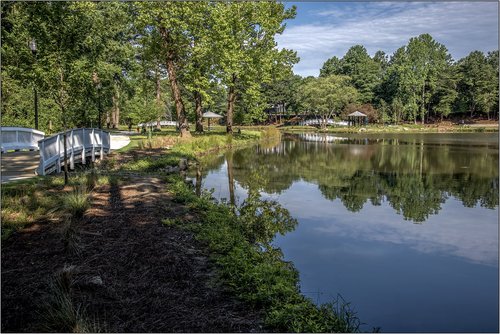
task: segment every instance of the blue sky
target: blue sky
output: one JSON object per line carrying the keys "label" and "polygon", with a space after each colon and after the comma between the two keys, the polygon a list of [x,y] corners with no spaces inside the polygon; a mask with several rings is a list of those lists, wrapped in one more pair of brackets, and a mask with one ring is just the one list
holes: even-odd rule
{"label": "blue sky", "polygon": [[364,45],[371,56],[379,49],[390,55],[398,48],[406,44],[410,38],[425,33],[431,34],[435,40],[445,45],[453,58],[457,60],[476,50],[485,52],[498,49],[498,3],[473,1],[437,2],[377,2],[287,2],[286,7],[297,6],[297,15],[295,19],[286,21],[287,27],[282,35],[277,36],[278,47],[294,49],[302,60],[294,66],[294,73],[304,76],[312,75],[317,76],[323,63],[332,56],[342,57],[351,46],[358,44]]}

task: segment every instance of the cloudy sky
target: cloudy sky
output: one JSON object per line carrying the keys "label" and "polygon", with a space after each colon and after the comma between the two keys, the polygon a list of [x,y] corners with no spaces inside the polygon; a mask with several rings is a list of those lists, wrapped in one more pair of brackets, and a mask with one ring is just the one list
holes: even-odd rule
{"label": "cloudy sky", "polygon": [[352,45],[363,44],[371,56],[378,50],[382,50],[390,55],[398,48],[406,44],[410,38],[425,33],[431,34],[435,40],[445,45],[454,59],[458,60],[474,50],[479,50],[484,52],[498,49],[498,2],[472,2],[456,1],[453,2],[286,2],[287,7],[294,5],[298,8],[296,19],[287,21],[287,27],[282,35],[277,37],[278,46],[296,50],[301,60],[294,68],[295,73],[304,76],[312,75],[317,76],[323,63],[332,56],[342,57]]}

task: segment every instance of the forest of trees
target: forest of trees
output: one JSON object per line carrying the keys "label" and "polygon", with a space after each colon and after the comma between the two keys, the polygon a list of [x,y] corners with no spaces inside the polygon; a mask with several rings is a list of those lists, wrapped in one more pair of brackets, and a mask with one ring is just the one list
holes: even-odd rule
{"label": "forest of trees", "polygon": [[[498,117],[498,75],[498,50],[485,53],[474,51],[462,59],[454,61],[445,46],[437,42],[428,33],[409,39],[408,44],[397,49],[390,58],[382,51],[378,51],[371,58],[363,46],[357,45],[350,48],[342,58],[332,57],[326,61],[320,71],[320,78],[311,80],[313,84],[305,85],[319,86],[322,78],[349,77],[348,85],[357,91],[357,98],[355,102],[359,109],[380,122],[389,123],[398,123],[403,121],[424,123],[428,120],[442,120],[452,114],[472,117],[476,116]],[[330,88],[332,101],[346,95]],[[343,108],[330,107],[338,114],[342,114]],[[345,100],[344,107],[348,104]]]}
{"label": "forest of trees", "polygon": [[288,112],[299,114],[309,113],[323,118],[336,116],[344,119],[347,114],[358,110],[368,115],[371,122],[389,123],[441,121],[451,115],[459,118],[472,117],[498,118],[499,73],[498,50],[488,52],[486,55],[479,51],[474,51],[462,59],[454,61],[445,46],[437,42],[428,33],[409,39],[407,45],[400,47],[391,57],[378,50],[372,58],[363,45],[352,46],[342,58],[332,57],[323,64],[318,78],[312,77],[302,78],[296,75],[291,75],[282,80],[265,87],[265,94],[268,98],[268,103],[275,105],[285,104]]}
{"label": "forest of trees", "polygon": [[234,124],[254,124],[266,121],[270,110],[290,115],[309,114],[319,117],[342,117],[356,109],[369,115],[370,121],[379,123],[424,122],[443,119],[450,116],[498,118],[498,50],[485,53],[475,51],[455,62],[445,47],[426,33],[412,39],[390,56],[379,50],[372,58],[361,44],[351,47],[342,58],[332,57],[325,62],[318,77],[302,77],[293,73],[292,68],[299,60],[295,51],[278,48],[274,37],[285,30],[285,21],[296,16],[295,6],[287,10],[282,3],[272,2],[13,2],[5,1],[1,3],[2,55],[2,125],[35,127],[35,94],[39,112],[39,129],[51,133],[74,127],[102,126],[116,129],[120,124],[131,128],[142,122],[158,122],[164,119],[178,120],[180,135],[189,135],[190,130],[203,131],[201,113],[210,110],[224,115],[227,131],[232,132]]}
{"label": "forest of trees", "polygon": [[157,121],[171,117],[178,121],[181,135],[189,135],[189,123],[194,124],[197,131],[202,131],[201,116],[203,111],[212,110],[226,115],[227,132],[232,132],[232,122],[250,123],[264,119],[265,100],[261,86],[292,73],[292,67],[298,60],[295,52],[277,47],[274,37],[285,29],[284,21],[295,17],[295,7],[287,9],[279,2],[55,2],[2,2],[2,125],[34,127],[34,95],[38,96],[39,128],[50,133],[66,128],[99,125],[115,128],[120,124],[135,126],[140,122]]}

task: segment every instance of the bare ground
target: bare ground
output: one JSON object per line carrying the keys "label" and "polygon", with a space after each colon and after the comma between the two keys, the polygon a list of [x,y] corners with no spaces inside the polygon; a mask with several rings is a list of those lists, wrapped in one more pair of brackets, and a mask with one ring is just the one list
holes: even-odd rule
{"label": "bare ground", "polygon": [[15,234],[2,244],[2,277],[2,332],[68,331],[76,328],[47,328],[47,302],[53,293],[49,284],[63,268],[70,268],[71,277],[69,293],[73,304],[88,321],[94,324],[92,331],[121,332],[263,332],[261,315],[233,297],[221,284],[203,246],[196,241],[190,232],[162,225],[161,219],[165,217],[192,218],[184,207],[172,201],[159,178],[133,177],[119,184],[103,186],[94,190],[92,197],[93,206],[80,221],[73,223],[75,247],[65,247],[64,223],[37,223]]}

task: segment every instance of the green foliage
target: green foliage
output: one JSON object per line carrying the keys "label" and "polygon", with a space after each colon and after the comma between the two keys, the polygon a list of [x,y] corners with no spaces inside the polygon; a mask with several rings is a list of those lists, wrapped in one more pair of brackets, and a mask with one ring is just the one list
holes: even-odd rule
{"label": "green foliage", "polygon": [[[125,5],[120,3],[62,2],[19,2],[3,6],[2,21],[2,72],[16,82],[11,82],[10,87],[2,87],[2,92],[6,95],[4,115],[16,125],[24,125],[15,120],[16,115],[27,115],[19,118],[28,120],[26,125],[33,126],[33,93],[27,93],[35,87],[39,94],[40,129],[50,133],[68,127],[97,125],[98,103],[100,99],[103,114],[111,105],[107,103],[115,93],[116,87],[115,82],[130,65],[131,47],[128,43],[129,33]],[[36,55],[31,54],[27,44],[31,39],[35,39],[37,46]],[[22,99],[26,101],[24,106],[15,106],[14,102]],[[101,83],[102,87],[98,92],[94,78]]]}
{"label": "green foliage", "polygon": [[490,112],[494,111],[493,107],[498,105],[498,51],[489,53],[488,58],[481,51],[474,51],[457,63],[460,70],[460,79],[458,83],[459,100],[458,103],[460,107],[464,112],[468,112],[472,115],[476,112],[482,112],[489,116]]}
{"label": "green foliage", "polygon": [[199,217],[198,223],[193,223],[192,229],[200,240],[207,244],[213,257],[220,269],[222,279],[238,296],[252,305],[264,309],[266,316],[266,324],[271,330],[287,332],[295,331],[314,332],[345,332],[358,331],[359,321],[344,302],[339,308],[329,305],[315,306],[311,301],[300,294],[298,272],[294,269],[292,264],[284,261],[280,250],[272,247],[271,243],[276,233],[285,233],[293,229],[297,223],[284,208],[280,207],[277,203],[260,200],[258,191],[253,189],[249,197],[236,213],[231,206],[216,203],[206,194],[198,198],[184,181],[170,179],[170,188],[177,201],[188,204]]}
{"label": "green foliage", "polygon": [[326,120],[336,115],[339,115],[345,106],[350,103],[356,102],[358,98],[358,91],[349,83],[351,82],[349,77],[340,75],[332,75],[325,77],[321,77],[309,80],[301,87],[301,95],[303,103],[306,109],[322,118],[322,127],[326,127]]}
{"label": "green foliage", "polygon": [[71,294],[73,289],[72,286],[74,281],[73,274],[75,267],[73,266],[65,267],[55,274],[53,279],[49,283],[49,294],[45,298],[40,306],[42,310],[41,315],[43,319],[42,325],[44,330],[51,332],[84,333],[94,333],[101,332],[101,328],[98,323],[89,321],[84,309],[74,303]]}
{"label": "green foliage", "polygon": [[343,74],[342,66],[342,62],[341,59],[340,59],[335,56],[325,61],[325,62],[320,70],[320,77],[326,77],[332,75],[339,75]]}
{"label": "green foliage", "polygon": [[78,218],[83,216],[85,212],[90,206],[89,195],[84,187],[75,187],[71,193],[62,195],[62,208],[72,216]]}
{"label": "green foliage", "polygon": [[[2,208],[1,212],[2,234],[2,240],[6,239],[12,232],[38,220],[51,219],[53,215],[53,209],[59,204],[59,198],[57,189],[62,189],[62,178],[45,177],[47,178],[36,178],[25,181],[19,181],[6,184],[2,184],[1,190]],[[57,191],[47,191],[53,188]]]}
{"label": "green foliage", "polygon": [[374,89],[378,83],[380,68],[376,62],[372,59],[370,57],[364,47],[360,45],[356,45],[349,49],[342,59],[341,74],[349,76],[352,81],[352,85],[358,90],[360,103],[369,103],[373,101]]}

